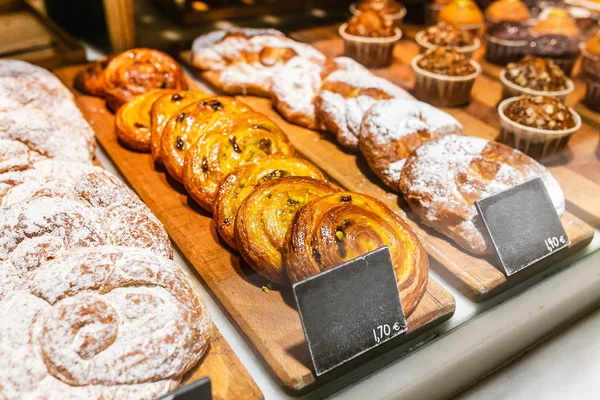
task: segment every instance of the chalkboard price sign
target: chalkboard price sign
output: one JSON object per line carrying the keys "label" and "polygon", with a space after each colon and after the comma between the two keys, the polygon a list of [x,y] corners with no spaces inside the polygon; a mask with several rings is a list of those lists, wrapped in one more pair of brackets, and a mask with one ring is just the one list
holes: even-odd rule
{"label": "chalkboard price sign", "polygon": [[212,400],[212,393],[210,378],[206,377],[189,384],[181,387],[160,397],[155,400]]}
{"label": "chalkboard price sign", "polygon": [[476,202],[476,207],[487,229],[506,275],[510,276],[562,249],[567,248],[570,242],[542,179],[537,178]]}
{"label": "chalkboard price sign", "polygon": [[316,375],[319,376],[395,337],[407,331],[407,323],[402,307],[390,253],[388,247],[383,247],[293,285],[293,289]]}

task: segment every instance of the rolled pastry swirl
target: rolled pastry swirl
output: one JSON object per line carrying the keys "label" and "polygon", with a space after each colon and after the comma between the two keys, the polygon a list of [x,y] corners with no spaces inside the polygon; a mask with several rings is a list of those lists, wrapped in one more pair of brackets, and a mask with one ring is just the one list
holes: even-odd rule
{"label": "rolled pastry swirl", "polygon": [[275,123],[261,113],[250,112],[235,115],[221,116],[219,123],[213,122],[190,149],[186,155],[184,173],[184,186],[192,198],[201,206],[208,211],[212,211],[214,199],[217,193],[218,187],[227,174],[249,163],[274,154],[293,155],[294,150],[287,137]]}
{"label": "rolled pastry swirl", "polygon": [[161,156],[166,168],[170,175],[178,181],[183,183],[183,172],[185,156],[188,150],[193,143],[205,134],[205,128],[218,128],[223,121],[230,121],[222,115],[228,113],[234,114],[252,111],[250,107],[230,97],[224,96],[218,96],[205,99],[187,106],[171,117],[164,129],[161,145],[162,151]]}
{"label": "rolled pastry swirl", "polygon": [[308,161],[294,157],[279,155],[273,155],[244,166],[231,173],[221,182],[214,202],[213,215],[218,233],[234,249],[239,248],[234,238],[234,229],[237,212],[241,204],[252,192],[256,186],[277,179],[292,176],[304,176],[324,181],[325,177],[319,169]]}
{"label": "rolled pastry swirl", "polygon": [[425,292],[428,276],[428,257],[416,234],[400,217],[378,200],[366,195],[348,192],[341,192],[322,197],[309,203],[296,214],[288,234],[285,258],[288,275],[291,282],[297,282],[381,247],[385,246],[389,247],[405,314],[410,316]]}
{"label": "rolled pastry swirl", "polygon": [[266,278],[276,283],[289,285],[288,275],[281,259],[286,246],[286,236],[293,222],[294,217],[298,210],[315,199],[340,191],[333,184],[307,177],[287,177],[268,182],[258,186],[243,202],[239,208],[235,225],[235,240],[243,257],[253,269]]}
{"label": "rolled pastry swirl", "polygon": [[105,93],[105,86],[103,72],[106,67],[113,57],[106,57],[90,64],[78,72],[74,80],[74,88],[86,94],[98,97],[103,97]]}

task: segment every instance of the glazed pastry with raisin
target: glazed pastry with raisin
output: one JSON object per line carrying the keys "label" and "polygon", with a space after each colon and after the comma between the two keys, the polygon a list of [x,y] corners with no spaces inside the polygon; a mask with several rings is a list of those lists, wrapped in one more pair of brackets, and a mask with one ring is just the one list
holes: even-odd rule
{"label": "glazed pastry with raisin", "polygon": [[340,192],[321,197],[310,202],[296,213],[288,234],[285,251],[285,262],[289,278],[292,283],[300,281],[384,246],[389,247],[404,311],[407,316],[413,312],[425,292],[428,278],[428,257],[417,236],[411,228],[395,213],[378,200],[366,195],[348,192]]}
{"label": "glazed pastry with raisin", "polygon": [[286,245],[286,236],[293,223],[294,216],[300,209],[313,200],[329,194],[339,192],[338,188],[326,182],[307,177],[285,177],[258,186],[242,203],[238,211],[235,227],[235,240],[243,257],[250,266],[265,278],[282,285],[290,285],[288,274],[284,265],[282,255]]}
{"label": "glazed pastry with raisin", "polygon": [[103,97],[105,93],[105,83],[103,73],[105,69],[113,57],[106,57],[90,64],[79,71],[75,77],[74,82],[74,88],[86,94],[98,97]]}
{"label": "glazed pastry with raisin", "polygon": [[279,155],[274,155],[260,159],[237,169],[228,175],[221,183],[215,198],[213,209],[213,215],[218,233],[234,249],[239,248],[234,238],[234,229],[237,212],[241,204],[251,193],[259,185],[276,179],[293,176],[304,176],[324,181],[325,177],[319,169],[308,161],[294,157]]}
{"label": "glazed pastry with raisin", "polygon": [[287,137],[276,124],[263,114],[254,112],[237,114],[220,114],[203,130],[201,139],[197,140],[188,150],[185,159],[183,173],[183,184],[190,195],[200,206],[209,211],[213,210],[213,204],[219,185],[228,174],[247,164],[275,154],[294,156],[294,150]]}

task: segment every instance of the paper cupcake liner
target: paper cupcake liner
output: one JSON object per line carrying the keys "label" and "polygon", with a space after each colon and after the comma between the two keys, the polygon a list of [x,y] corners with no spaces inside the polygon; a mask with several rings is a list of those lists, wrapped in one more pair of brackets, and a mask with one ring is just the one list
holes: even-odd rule
{"label": "paper cupcake liner", "polygon": [[369,68],[377,68],[386,67],[391,64],[393,57],[393,51],[395,44],[402,38],[402,33],[400,29],[396,28],[396,35],[388,38],[369,38],[350,35],[345,32],[347,24],[342,24],[339,29],[339,33],[344,40],[344,55],[353,59],[365,66]]}
{"label": "paper cupcake liner", "polygon": [[539,91],[519,86],[505,78],[506,70],[502,70],[499,76],[503,86],[502,96],[502,100],[523,95],[542,96],[552,97],[564,102],[568,94],[570,94],[574,89],[574,85],[570,78],[567,82],[567,89],[560,91]]}
{"label": "paper cupcake liner", "polygon": [[584,102],[585,105],[590,109],[597,112],[600,112],[600,79],[592,77],[585,77],[586,85],[586,92]]}
{"label": "paper cupcake liner", "polygon": [[417,98],[436,106],[447,107],[455,107],[467,104],[470,100],[470,94],[476,78],[481,72],[481,68],[479,64],[472,60],[469,61],[476,69],[476,73],[463,77],[452,77],[434,74],[424,70],[416,64],[423,56],[418,56],[413,59],[412,64],[415,74],[416,79],[414,93]]}
{"label": "paper cupcake liner", "polygon": [[425,6],[425,25],[427,26],[431,26],[437,24],[438,20],[438,16],[441,10],[444,6],[439,4],[433,3],[427,3]]}
{"label": "paper cupcake liner", "polygon": [[[480,39],[476,37],[474,39],[474,44],[470,46],[456,47],[451,47],[456,51],[461,53],[467,58],[472,58],[473,53],[480,47],[481,43]],[[425,32],[424,30],[418,32],[415,37],[415,40],[418,44],[420,49],[420,53],[423,53],[430,49],[436,48],[437,46],[430,43],[422,39],[422,37]]]}
{"label": "paper cupcake liner", "polygon": [[509,63],[519,61],[524,56],[527,43],[526,41],[514,41],[499,39],[490,36],[486,36],[486,47],[485,56],[486,60],[498,65],[505,65]]}
{"label": "paper cupcake liner", "polygon": [[558,153],[564,149],[573,135],[581,126],[581,118],[573,109],[569,108],[576,122],[575,127],[560,131],[544,130],[525,126],[517,123],[511,120],[505,115],[503,110],[511,103],[520,97],[513,97],[501,102],[498,107],[498,111],[500,118],[500,141],[510,146],[519,150],[533,158],[539,160],[552,154]]}

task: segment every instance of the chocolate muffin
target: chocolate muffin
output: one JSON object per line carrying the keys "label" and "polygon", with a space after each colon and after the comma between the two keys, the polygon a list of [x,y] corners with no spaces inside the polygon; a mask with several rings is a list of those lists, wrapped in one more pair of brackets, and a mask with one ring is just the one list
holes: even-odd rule
{"label": "chocolate muffin", "polygon": [[486,47],[485,58],[494,64],[503,65],[520,60],[525,53],[525,50],[529,42],[530,36],[527,28],[522,23],[516,22],[501,22],[490,27],[487,32],[486,39]]}

